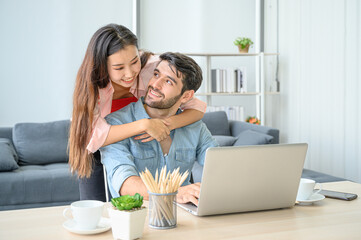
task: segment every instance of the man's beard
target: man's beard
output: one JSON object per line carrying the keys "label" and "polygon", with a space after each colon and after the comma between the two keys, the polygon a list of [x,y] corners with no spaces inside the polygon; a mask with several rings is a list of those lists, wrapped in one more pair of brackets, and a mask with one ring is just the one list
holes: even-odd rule
{"label": "man's beard", "polygon": [[161,100],[157,102],[148,101],[147,96],[148,98],[149,89],[159,94],[164,97],[164,95],[152,87],[150,86],[149,85],[148,90],[145,96],[144,101],[146,105],[152,108],[159,109],[169,109],[174,106],[175,103],[179,100],[182,95],[183,94],[180,94],[170,99],[166,100]]}

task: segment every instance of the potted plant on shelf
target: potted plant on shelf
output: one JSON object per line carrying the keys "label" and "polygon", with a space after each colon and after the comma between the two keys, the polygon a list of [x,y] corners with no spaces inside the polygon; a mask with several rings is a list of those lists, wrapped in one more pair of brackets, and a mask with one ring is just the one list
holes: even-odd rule
{"label": "potted plant on shelf", "polygon": [[133,239],[140,238],[143,233],[145,220],[147,213],[146,207],[142,207],[143,201],[143,197],[138,192],[134,196],[126,195],[111,199],[112,207],[108,208],[108,211],[111,222],[113,237],[115,239]]}
{"label": "potted plant on shelf", "polygon": [[235,39],[234,44],[239,47],[238,48],[240,53],[248,53],[249,47],[253,45],[253,41],[249,38],[243,37],[239,37]]}

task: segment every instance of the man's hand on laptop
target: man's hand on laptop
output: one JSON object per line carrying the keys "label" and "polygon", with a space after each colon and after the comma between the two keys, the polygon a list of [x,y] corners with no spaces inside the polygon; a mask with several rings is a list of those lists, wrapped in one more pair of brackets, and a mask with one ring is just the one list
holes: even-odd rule
{"label": "man's hand on laptop", "polygon": [[181,187],[178,189],[177,200],[178,203],[186,203],[190,202],[198,206],[198,200],[200,192],[200,188],[201,184],[199,181],[198,183],[192,184],[185,186]]}

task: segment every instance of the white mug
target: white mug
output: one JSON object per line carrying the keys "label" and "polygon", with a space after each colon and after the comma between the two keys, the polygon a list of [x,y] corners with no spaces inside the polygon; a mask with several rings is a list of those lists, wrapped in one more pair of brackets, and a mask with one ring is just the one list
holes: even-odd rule
{"label": "white mug", "polygon": [[307,200],[313,195],[318,193],[322,190],[322,186],[319,182],[318,184],[320,184],[320,188],[318,191],[314,192],[314,188],[316,184],[317,183],[313,180],[304,178],[301,178],[298,190],[297,196],[297,200]]}
{"label": "white mug", "polygon": [[[104,202],[99,201],[95,200],[83,200],[81,201],[77,201],[72,203],[68,208],[64,209],[63,214],[64,217],[68,219],[72,219],[75,221],[77,230],[78,229],[85,230],[89,230],[94,229],[96,228],[99,222],[102,215],[103,210]],[[70,209],[72,214],[73,218],[67,217],[67,213]]]}

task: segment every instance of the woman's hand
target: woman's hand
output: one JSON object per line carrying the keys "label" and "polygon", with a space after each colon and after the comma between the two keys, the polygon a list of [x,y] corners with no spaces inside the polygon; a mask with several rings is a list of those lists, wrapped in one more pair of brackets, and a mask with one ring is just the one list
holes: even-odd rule
{"label": "woman's hand", "polygon": [[134,138],[136,140],[142,140],[142,142],[147,142],[151,141],[155,139],[159,142],[165,139],[169,136],[170,132],[169,128],[168,127],[169,123],[165,120],[159,119],[143,119],[147,121],[145,121],[145,133],[141,135]]}

